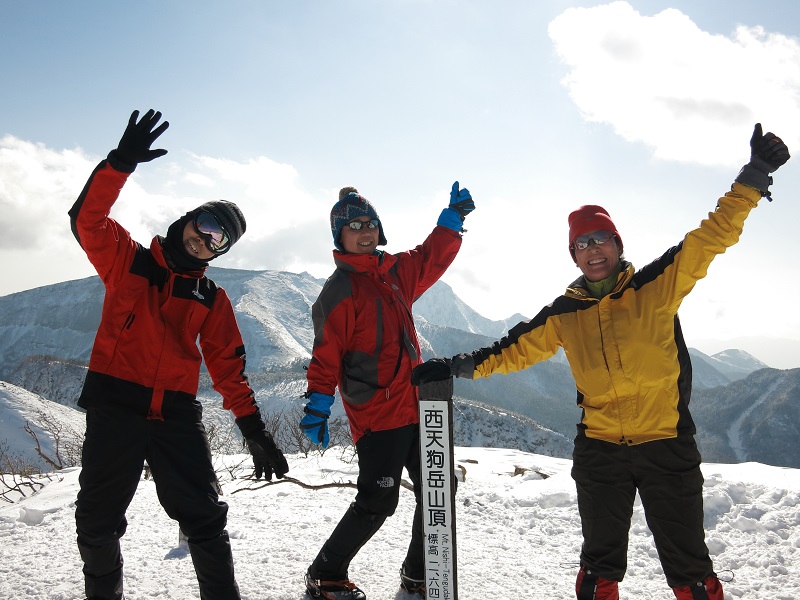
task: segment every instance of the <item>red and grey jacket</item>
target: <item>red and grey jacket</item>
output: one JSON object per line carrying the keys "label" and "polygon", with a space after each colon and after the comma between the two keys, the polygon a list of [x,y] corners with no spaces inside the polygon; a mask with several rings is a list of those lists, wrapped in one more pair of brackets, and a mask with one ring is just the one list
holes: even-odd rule
{"label": "red and grey jacket", "polygon": [[87,376],[78,404],[84,408],[111,404],[127,408],[156,420],[168,418],[185,410],[196,397],[201,363],[204,358],[216,391],[223,397],[223,406],[238,418],[257,412],[255,397],[245,375],[245,349],[227,293],[200,271],[182,274],[171,270],[165,261],[159,237],[154,238],[148,249],[133,240],[127,230],[108,215],[130,173],[124,171],[126,165],[111,164],[105,159],[95,169],[75,204],[69,212],[73,231],[106,288],[101,320],[92,350]]}
{"label": "red and grey jacket", "polygon": [[438,225],[422,244],[411,250],[394,255],[386,253],[362,255],[333,251],[336,270],[326,282],[311,310],[315,336],[312,359],[307,371],[308,391],[332,395],[338,385],[349,421],[354,442],[367,432],[392,429],[418,422],[417,391],[410,381],[413,368],[422,361],[411,309],[413,303],[442,276],[457,254],[461,245],[461,234]]}

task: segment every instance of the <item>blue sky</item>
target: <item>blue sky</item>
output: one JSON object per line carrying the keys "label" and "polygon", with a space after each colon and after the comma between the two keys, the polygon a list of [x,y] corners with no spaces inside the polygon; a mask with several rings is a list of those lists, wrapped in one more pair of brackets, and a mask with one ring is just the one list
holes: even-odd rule
{"label": "blue sky", "polygon": [[[218,266],[303,272],[324,278],[333,270],[328,213],[340,187],[354,184],[378,208],[392,252],[421,243],[433,226],[455,179],[471,190],[478,209],[469,217],[463,250],[444,279],[466,303],[491,319],[534,314],[579,273],[567,254],[567,214],[584,203],[606,206],[623,237],[627,258],[640,267],[674,245],[710,211],[748,157],[750,136],[756,120],[783,137],[794,154],[800,154],[800,5],[793,1],[614,2],[395,0],[216,2],[1,2],[0,7],[0,78],[0,229],[1,295],[94,274],[71,235],[66,213],[95,164],[115,146],[133,109],[158,108],[172,125],[158,142],[169,154],[136,170],[112,214],[144,243],[198,203],[220,197],[238,202],[248,220],[248,234]],[[732,346],[745,349],[774,367],[798,367],[800,342],[800,313],[792,305],[800,294],[795,237],[800,216],[800,164],[795,157],[775,175],[774,199],[752,212],[740,244],[721,256],[683,304],[681,314],[688,343],[710,353]],[[773,339],[767,346],[741,342],[753,337]]]}

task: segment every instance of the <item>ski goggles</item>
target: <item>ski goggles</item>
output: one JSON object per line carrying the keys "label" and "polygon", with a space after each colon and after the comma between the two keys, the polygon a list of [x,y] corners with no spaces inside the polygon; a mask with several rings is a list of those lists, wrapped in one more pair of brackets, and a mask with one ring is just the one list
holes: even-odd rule
{"label": "ski goggles", "polygon": [[359,220],[350,221],[346,226],[353,230],[357,231],[361,230],[364,226],[371,230],[378,228],[380,223],[378,219],[372,219],[368,221],[357,221]]}
{"label": "ski goggles", "polygon": [[576,237],[573,243],[573,247],[578,250],[584,250],[593,242],[597,245],[603,245],[614,237],[614,233],[612,231],[604,230],[599,231],[596,231]]}
{"label": "ski goggles", "polygon": [[231,246],[230,236],[226,230],[215,216],[208,212],[203,211],[199,213],[194,217],[193,224],[194,228],[198,235],[202,237],[208,249],[218,255],[227,252]]}

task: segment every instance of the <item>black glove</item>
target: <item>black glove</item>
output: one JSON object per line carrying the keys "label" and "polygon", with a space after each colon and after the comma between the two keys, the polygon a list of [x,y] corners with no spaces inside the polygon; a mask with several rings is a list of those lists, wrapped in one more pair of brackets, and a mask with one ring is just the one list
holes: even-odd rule
{"label": "black glove", "polygon": [[117,147],[114,151],[116,158],[125,163],[134,167],[141,162],[148,162],[166,154],[168,150],[162,149],[151,150],[150,147],[161,134],[170,126],[167,120],[157,127],[155,126],[161,118],[162,114],[151,109],[137,122],[139,111],[135,110],[131,115],[127,126]]}
{"label": "black glove", "polygon": [[237,419],[236,424],[240,429],[253,459],[256,479],[260,479],[263,473],[266,480],[271,481],[273,473],[280,479],[289,471],[289,466],[281,450],[276,446],[270,433],[266,429],[259,411],[250,415]]}
{"label": "black glove", "polygon": [[753,135],[750,142],[751,148],[751,161],[755,158],[760,159],[765,165],[767,172],[773,172],[788,161],[790,156],[787,146],[781,139],[771,132],[762,135],[762,127],[759,122],[755,126]]}
{"label": "black glove", "polygon": [[750,141],[751,151],[750,162],[743,166],[735,181],[749,186],[759,190],[763,196],[769,197],[769,186],[773,181],[769,174],[775,171],[789,160],[790,156],[787,146],[782,140],[771,132],[763,135],[761,123],[757,123]]}
{"label": "black glove", "polygon": [[445,380],[451,377],[473,379],[475,371],[475,363],[473,355],[469,353],[462,353],[449,358],[434,358],[415,367],[412,372],[411,383],[416,386],[426,383]]}
{"label": "black glove", "polygon": [[434,358],[415,367],[412,372],[411,381],[412,385],[416,386],[434,381],[440,381],[450,379],[453,375],[451,358]]}

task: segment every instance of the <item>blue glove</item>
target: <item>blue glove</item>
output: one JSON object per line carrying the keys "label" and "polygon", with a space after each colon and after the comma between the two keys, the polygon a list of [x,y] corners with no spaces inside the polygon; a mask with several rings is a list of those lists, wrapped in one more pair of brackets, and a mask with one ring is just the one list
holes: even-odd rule
{"label": "blue glove", "polygon": [[331,395],[314,392],[307,395],[308,401],[304,408],[305,415],[300,422],[300,427],[304,434],[315,444],[321,444],[323,449],[327,448],[329,444],[329,435],[327,423],[331,412],[330,408],[334,401],[334,397]]}
{"label": "blue glove", "polygon": [[448,207],[457,211],[463,220],[467,215],[475,209],[475,205],[470,193],[466,188],[462,189],[459,189],[459,182],[455,181],[451,189],[450,200],[450,206]]}
{"label": "blue glove", "polygon": [[442,211],[437,224],[459,232],[463,231],[462,225],[465,217],[476,208],[469,191],[465,188],[459,190],[459,182],[455,181],[451,189],[450,202],[448,207]]}

